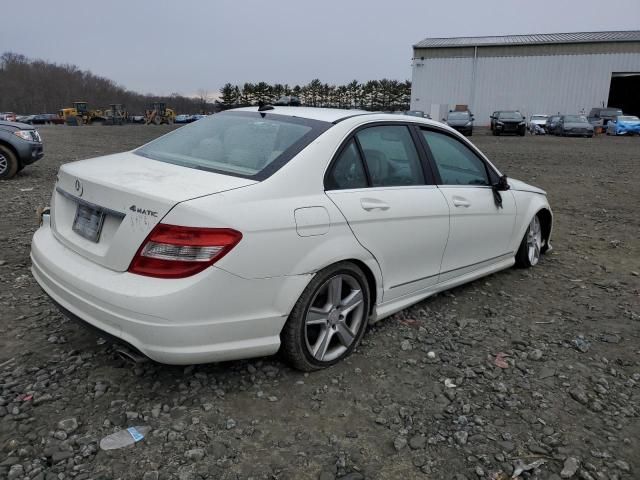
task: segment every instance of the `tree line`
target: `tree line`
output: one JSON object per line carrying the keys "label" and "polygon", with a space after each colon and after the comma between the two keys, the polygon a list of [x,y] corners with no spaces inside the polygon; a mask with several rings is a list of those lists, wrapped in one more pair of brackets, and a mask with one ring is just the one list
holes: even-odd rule
{"label": "tree line", "polygon": [[20,54],[9,52],[0,55],[0,111],[11,111],[20,114],[54,113],[64,107],[72,107],[74,101],[86,101],[91,109],[103,109],[114,103],[122,103],[131,114],[141,114],[154,102],[164,102],[169,107],[180,113],[210,112],[240,106],[257,105],[261,103],[273,103],[283,96],[294,96],[305,106],[337,108],[356,108],[370,110],[407,110],[410,104],[411,82],[386,79],[369,81],[361,83],[355,80],[345,85],[331,85],[315,79],[305,85],[271,84],[264,82],[237,84],[227,83],[221,88],[219,97],[214,103],[206,90],[199,90],[196,97],[186,97],[175,93],[169,96],[159,96],[131,91],[111,80],[70,64],[59,64],[37,59],[30,59]]}
{"label": "tree line", "polygon": [[316,107],[343,108],[356,108],[368,110],[408,110],[410,105],[411,87],[411,82],[386,79],[369,81],[362,83],[355,80],[345,85],[332,85],[321,82],[318,78],[305,85],[269,84],[265,82],[253,83],[245,83],[241,86],[228,83],[221,88],[219,102],[223,108],[232,108],[238,106],[255,105],[261,103],[273,103],[283,96],[292,96],[297,97],[302,105]]}
{"label": "tree line", "polygon": [[10,111],[22,114],[55,113],[63,107],[72,107],[74,101],[87,101],[90,109],[103,109],[114,103],[124,104],[131,114],[142,113],[154,102],[163,102],[179,112],[194,113],[211,110],[214,106],[208,102],[207,97],[191,98],[176,94],[168,96],[159,96],[134,92],[123,87],[111,80],[80,69],[76,65],[51,63],[43,60],[33,60],[19,54],[8,52],[0,56],[0,111]]}

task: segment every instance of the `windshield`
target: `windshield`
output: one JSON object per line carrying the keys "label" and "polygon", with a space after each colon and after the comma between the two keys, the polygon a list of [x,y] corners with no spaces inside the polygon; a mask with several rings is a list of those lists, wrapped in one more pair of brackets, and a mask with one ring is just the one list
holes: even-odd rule
{"label": "windshield", "polygon": [[586,117],[582,115],[569,115],[564,117],[564,121],[568,123],[584,123],[588,122]]}
{"label": "windshield", "polygon": [[618,116],[617,119],[619,121],[639,121],[640,119],[639,117],[635,116]]}
{"label": "windshield", "polygon": [[522,119],[522,115],[518,112],[501,112],[498,118],[502,120],[520,120]]}
{"label": "windshield", "polygon": [[467,112],[450,112],[448,115],[448,119],[451,120],[465,120],[469,118],[469,113]]}
{"label": "windshield", "polygon": [[188,167],[250,178],[262,179],[269,176],[330,127],[330,123],[313,120],[275,114],[251,112],[223,112],[206,118],[174,131],[138,149],[135,153],[156,160]]}

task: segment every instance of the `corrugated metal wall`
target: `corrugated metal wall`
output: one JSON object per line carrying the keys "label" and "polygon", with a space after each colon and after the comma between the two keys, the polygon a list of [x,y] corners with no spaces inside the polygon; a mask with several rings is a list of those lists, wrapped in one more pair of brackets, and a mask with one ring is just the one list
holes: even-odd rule
{"label": "corrugated metal wall", "polygon": [[478,53],[475,76],[475,99],[472,103],[473,58],[418,58],[414,59],[411,110],[437,111],[437,104],[443,110],[456,104],[469,104],[476,118],[476,125],[488,125],[491,111],[518,109],[527,116],[537,113],[576,113],[583,109],[587,112],[593,107],[600,106],[608,100],[612,72],[640,72],[640,53],[608,53],[568,55],[485,56]]}

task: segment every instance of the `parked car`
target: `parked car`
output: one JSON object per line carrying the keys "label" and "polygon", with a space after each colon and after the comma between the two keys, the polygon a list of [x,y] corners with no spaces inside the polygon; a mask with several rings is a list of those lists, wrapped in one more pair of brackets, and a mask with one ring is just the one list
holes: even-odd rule
{"label": "parked car", "polygon": [[615,117],[624,115],[622,110],[618,108],[610,107],[604,108],[592,108],[588,116],[588,120],[594,127],[598,126],[606,129],[609,121]]}
{"label": "parked car", "polygon": [[626,115],[622,115],[613,118],[608,123],[606,133],[608,135],[626,135],[631,136],[636,135],[640,135],[640,119],[638,116]]}
{"label": "parked car", "polygon": [[593,137],[594,133],[594,128],[592,124],[590,124],[586,116],[582,115],[562,115],[555,126],[553,133],[560,136],[572,136]]}
{"label": "parked car", "polygon": [[129,116],[129,121],[132,123],[144,123],[145,121],[145,116],[143,115],[133,115]]}
{"label": "parked car", "polygon": [[0,121],[0,179],[7,179],[12,178],[15,174],[26,166],[35,162],[44,156],[43,144],[40,136],[37,130],[30,125],[16,122]]}
{"label": "parked car", "polygon": [[517,134],[524,137],[526,130],[526,124],[525,119],[519,111],[500,111],[495,118],[495,122],[493,130],[493,134],[497,136],[502,134],[509,133]]}
{"label": "parked car", "polygon": [[[493,132],[495,129],[495,125],[497,121],[498,117],[503,111],[494,111],[490,116],[490,130]],[[506,112],[510,112],[512,111],[508,111]]]}
{"label": "parked car", "polygon": [[546,133],[544,128],[549,117],[548,115],[538,114],[530,116],[528,125],[530,133],[534,135],[537,134],[542,134]]}
{"label": "parked car", "polygon": [[299,97],[295,96],[290,96],[286,95],[288,96],[281,96],[274,104],[274,105],[279,106],[300,106],[301,104]]}
{"label": "parked car", "polygon": [[201,114],[196,114],[191,116],[190,121],[197,121],[207,117],[207,115]]}
{"label": "parked car", "polygon": [[174,123],[179,123],[181,124],[188,123],[193,120],[191,120],[191,115],[182,114],[175,116],[175,120]]}
{"label": "parked car", "polygon": [[21,115],[16,117],[16,122],[22,123],[31,124],[33,119],[37,115]]}
{"label": "parked car", "polygon": [[560,119],[561,115],[551,115],[547,120],[544,127],[547,134],[553,134],[556,126],[558,122]]}
{"label": "parked car", "polygon": [[515,265],[532,268],[549,248],[553,217],[544,191],[520,181],[507,178],[467,139],[445,124],[420,118],[351,110],[264,106],[225,111],[171,132],[134,151],[63,164],[58,173],[50,210],[32,239],[32,274],[44,290],[67,313],[123,340],[156,361],[173,364],[190,364],[268,355],[279,351],[300,370],[314,370],[335,364],[349,355],[361,340],[368,325],[440,291]]}
{"label": "parked car", "polygon": [[39,125],[50,124],[59,124],[61,125],[65,123],[64,119],[60,117],[56,114],[39,114],[34,116],[30,120],[30,124],[36,125],[41,124]]}
{"label": "parked car", "polygon": [[447,118],[443,120],[446,124],[463,134],[468,136],[472,136],[473,132],[473,126],[474,118],[473,114],[469,111],[449,111]]}
{"label": "parked car", "polygon": [[16,114],[12,112],[0,112],[0,121],[5,121],[14,122],[18,119],[17,118]]}
{"label": "parked car", "polygon": [[499,113],[501,113],[498,111],[494,111],[490,116],[490,129],[493,133],[495,126],[495,122]]}

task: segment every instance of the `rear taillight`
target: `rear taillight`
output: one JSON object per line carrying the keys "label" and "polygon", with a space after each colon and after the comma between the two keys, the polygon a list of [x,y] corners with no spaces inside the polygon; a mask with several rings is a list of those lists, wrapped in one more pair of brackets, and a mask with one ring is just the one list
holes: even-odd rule
{"label": "rear taillight", "polygon": [[128,272],[136,274],[161,278],[184,278],[200,272],[213,264],[225,255],[241,240],[242,236],[240,232],[230,229],[188,227],[163,224],[158,224],[151,232],[136,254],[129,267]]}

